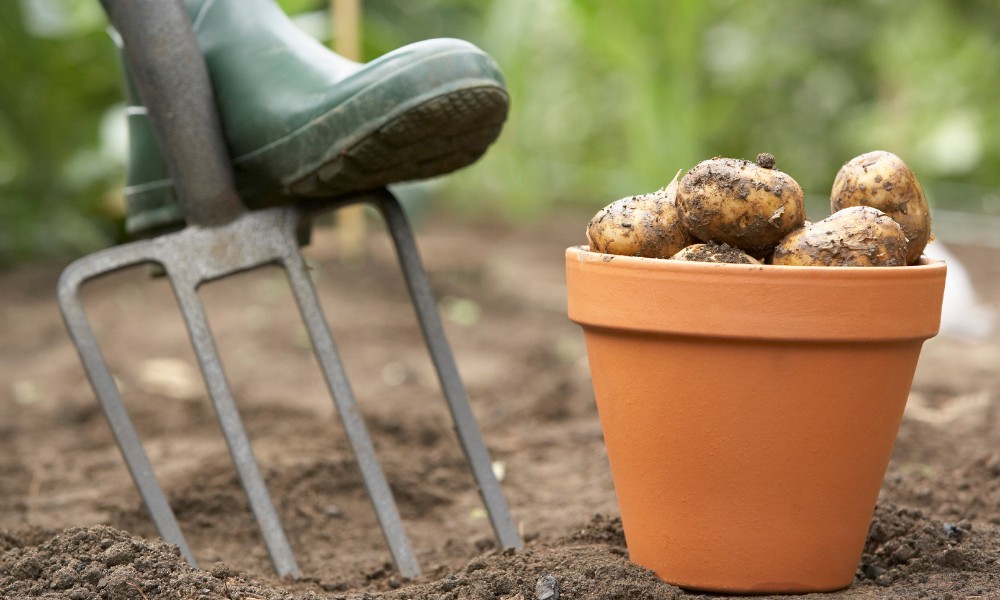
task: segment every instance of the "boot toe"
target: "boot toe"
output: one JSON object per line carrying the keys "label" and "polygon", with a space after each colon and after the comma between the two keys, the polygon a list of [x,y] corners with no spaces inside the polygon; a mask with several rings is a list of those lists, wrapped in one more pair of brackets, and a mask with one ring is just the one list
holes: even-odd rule
{"label": "boot toe", "polygon": [[[498,136],[507,115],[509,99],[500,69],[490,56],[470,43],[453,39],[433,39],[409,45],[362,65],[336,55],[295,29],[268,0],[256,3],[257,9],[273,9],[273,20],[243,13],[243,4],[216,0],[201,22],[199,37],[211,73],[223,126],[232,156],[238,190],[249,209],[293,203],[304,198],[327,198],[397,182],[443,175],[475,162]],[[129,119],[131,153],[125,194],[128,207],[127,231],[134,235],[147,236],[183,227],[185,219],[143,109],[136,107]]]}
{"label": "boot toe", "polygon": [[[321,197],[380,187],[394,182],[438,176],[468,165],[480,157],[499,134],[508,111],[509,98],[499,68],[489,56],[470,43],[458,40],[440,39],[411,44],[367,64],[301,110],[309,117],[303,125],[265,146],[237,157],[233,163],[240,172],[265,172],[280,183],[282,197]],[[255,205],[252,195],[246,199]]]}

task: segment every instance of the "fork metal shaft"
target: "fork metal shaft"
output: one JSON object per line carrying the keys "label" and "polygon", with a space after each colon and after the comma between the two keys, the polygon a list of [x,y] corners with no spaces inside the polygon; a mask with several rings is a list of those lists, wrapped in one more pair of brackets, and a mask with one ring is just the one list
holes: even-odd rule
{"label": "fork metal shaft", "polygon": [[241,420],[211,333],[202,303],[194,287],[183,286],[183,281],[172,278],[175,293],[188,329],[189,333],[227,444],[241,482],[275,568],[279,576],[290,575],[297,578],[301,575],[288,541],[270,497]]}
{"label": "fork metal shaft", "polygon": [[444,331],[430,282],[422,265],[412,232],[402,208],[397,199],[387,190],[379,190],[376,197],[389,229],[411,296],[423,334],[434,364],[462,447],[472,470],[493,527],[501,547],[522,547],[521,540],[498,481],[493,472],[491,460],[468,401],[451,349]]}
{"label": "fork metal shaft", "polygon": [[421,571],[407,539],[387,481],[375,454],[374,447],[362,419],[351,388],[304,262],[297,252],[287,258],[286,268],[290,284],[311,339],[315,354],[320,365],[346,433],[365,485],[397,568],[403,576],[410,578],[419,576]]}
{"label": "fork metal shaft", "polygon": [[89,256],[79,260],[68,267],[60,277],[57,294],[64,321],[81,358],[85,371],[108,421],[116,442],[121,450],[128,469],[159,534],[168,543],[177,545],[188,564],[197,568],[196,561],[181,532],[175,517],[160,486],[120,397],[116,383],[107,366],[85,314],[79,298],[79,286],[86,280],[98,275],[148,261],[153,254],[150,242],[137,242],[132,244]]}

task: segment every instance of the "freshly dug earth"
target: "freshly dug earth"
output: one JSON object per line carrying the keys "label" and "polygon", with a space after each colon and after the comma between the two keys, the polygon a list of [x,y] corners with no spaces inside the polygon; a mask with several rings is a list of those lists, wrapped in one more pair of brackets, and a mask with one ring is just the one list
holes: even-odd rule
{"label": "freshly dug earth", "polygon": [[[64,331],[53,296],[60,265],[0,272],[0,531],[0,597],[117,598],[336,598],[448,600],[467,598],[534,600],[558,583],[560,598],[692,598],[628,562],[579,328],[565,317],[564,248],[581,243],[578,214],[554,217],[531,231],[437,221],[428,224],[418,238],[471,401],[527,547],[511,554],[498,550],[453,430],[401,279],[383,235],[373,235],[365,268],[341,265],[330,233],[322,231],[307,252],[323,305],[424,575],[406,582],[386,563],[390,558],[282,275],[273,269],[206,286],[202,294],[254,449],[303,574],[300,582],[276,578],[220,434],[167,283],[136,270],[114,275],[85,289],[85,306],[154,467],[203,571],[190,570],[171,548],[159,543]],[[1000,418],[995,399],[1000,377],[1000,337],[973,345],[937,337],[926,344],[855,584],[829,598],[995,598],[1000,519]],[[956,247],[989,305],[1000,301],[1000,251]]]}
{"label": "freshly dug earth", "polygon": [[[256,598],[267,599],[287,597],[286,592],[252,580],[217,562],[208,572],[191,568],[179,555],[176,548],[159,541],[148,541],[105,526],[89,528],[73,528],[38,546],[14,549],[3,554],[0,564],[0,592],[17,597],[63,593],[74,600],[93,598]],[[565,599],[600,597],[668,599],[680,595],[680,590],[661,581],[651,572],[627,561],[622,547],[590,544],[532,548],[518,551],[510,549],[474,559],[464,567],[433,582],[402,587],[398,577],[381,573],[372,578],[369,588],[398,589],[380,594],[387,599],[506,598],[518,595],[530,599],[547,588]],[[17,539],[7,535],[8,544],[18,544]],[[301,598],[314,598],[314,592],[306,592]]]}
{"label": "freshly dug earth", "polygon": [[[188,566],[175,546],[139,538],[106,526],[71,528],[34,547],[10,533],[1,534],[0,547],[11,548],[0,555],[0,593],[13,597],[66,597],[76,600],[96,599],[203,598],[253,599],[315,598],[315,590],[295,595],[236,572],[220,561],[205,572]],[[582,531],[553,544],[530,544],[526,549],[492,551],[433,581],[424,583],[403,581],[388,566],[370,576],[365,589],[333,594],[336,598],[359,597],[365,600],[436,600],[461,598],[488,600],[515,598],[545,600],[586,598],[676,600],[699,593],[687,593],[658,579],[652,572],[630,562],[619,520],[597,516]],[[995,534],[977,532],[970,524],[956,525],[926,518],[921,512],[881,503],[876,510],[853,587],[836,595],[843,598],[881,597],[885,588],[891,587],[895,598],[924,598],[930,593],[982,597],[1000,584]],[[320,584],[322,591],[336,592],[338,587]]]}

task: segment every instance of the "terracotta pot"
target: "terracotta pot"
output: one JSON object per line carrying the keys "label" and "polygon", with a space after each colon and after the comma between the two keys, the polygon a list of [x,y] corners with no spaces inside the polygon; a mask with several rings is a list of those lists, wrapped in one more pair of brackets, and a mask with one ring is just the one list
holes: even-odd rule
{"label": "terracotta pot", "polygon": [[925,260],[919,266],[887,268],[780,267],[699,263],[596,254],[581,247],[566,250],[569,317],[583,326],[595,392],[631,560],[650,569],[667,582],[687,588],[724,593],[798,593],[841,589],[852,582],[902,415],[923,341],[938,331],[946,268],[944,263]]}

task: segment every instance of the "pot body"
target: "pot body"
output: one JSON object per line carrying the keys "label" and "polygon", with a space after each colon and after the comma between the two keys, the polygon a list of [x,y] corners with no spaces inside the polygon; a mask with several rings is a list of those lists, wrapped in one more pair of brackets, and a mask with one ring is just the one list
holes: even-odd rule
{"label": "pot body", "polygon": [[937,333],[946,267],[940,262],[893,268],[782,267],[699,263],[602,255],[572,247],[566,252],[570,318],[583,325],[597,402],[631,559],[670,583],[687,588],[726,593],[797,593],[841,589],[852,582],[902,415],[923,341]]}

